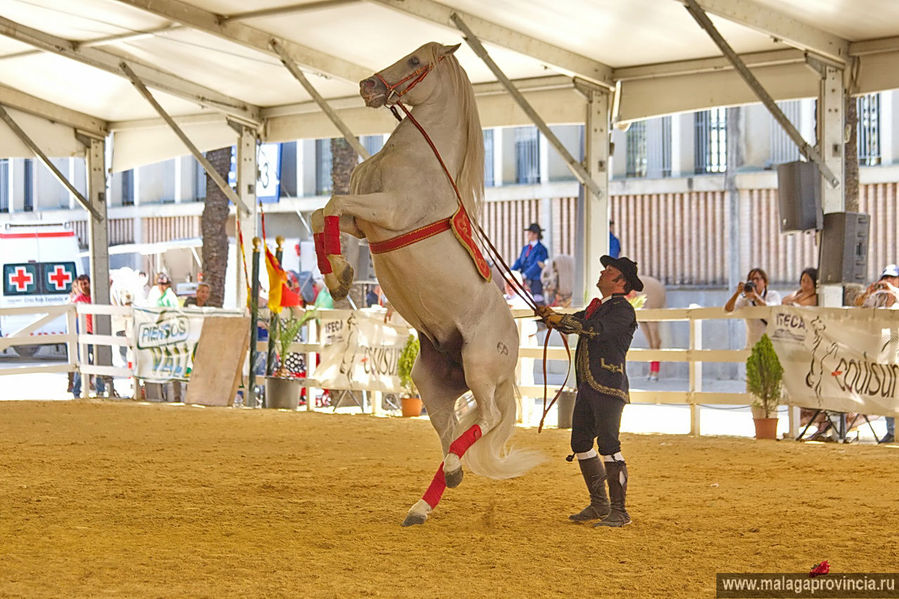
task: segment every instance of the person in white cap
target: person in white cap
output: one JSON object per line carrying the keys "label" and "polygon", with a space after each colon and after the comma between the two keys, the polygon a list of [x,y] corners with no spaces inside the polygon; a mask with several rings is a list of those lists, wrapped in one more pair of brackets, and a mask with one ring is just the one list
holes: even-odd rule
{"label": "person in white cap", "polygon": [[868,287],[865,293],[856,300],[856,305],[867,308],[886,307],[894,307],[899,308],[899,273],[899,267],[895,264],[890,264],[884,267],[878,280],[870,285]]}

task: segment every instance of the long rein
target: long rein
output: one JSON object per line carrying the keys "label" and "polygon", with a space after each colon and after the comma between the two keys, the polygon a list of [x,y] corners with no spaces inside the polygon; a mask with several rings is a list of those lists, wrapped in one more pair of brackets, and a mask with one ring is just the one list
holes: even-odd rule
{"label": "long rein", "polygon": [[[474,215],[468,215],[469,221],[473,222],[474,227],[484,247],[488,249],[488,254],[498,266],[501,275],[505,282],[509,284],[518,296],[531,308],[535,315],[540,316],[536,301],[526,287],[513,276],[512,271]],[[565,378],[561,386],[548,404],[547,358],[548,354],[549,333],[545,336],[542,365],[544,382],[543,412],[538,428],[538,433],[542,431],[546,416],[561,394],[567,384],[570,374],[570,361],[571,353],[569,343],[566,335],[559,332],[568,356],[568,365]],[[456,183],[432,140],[425,130],[406,107],[398,98],[394,105],[389,107],[393,115],[399,122],[403,120],[395,109],[398,105],[405,115],[420,132],[440,164],[455,194],[460,205],[464,208],[462,198]],[[418,75],[413,84],[419,82],[431,69],[427,69],[422,75]],[[404,89],[400,96],[409,91],[411,85]],[[395,86],[388,85],[388,89],[393,93]],[[382,82],[387,83],[378,75]]]}

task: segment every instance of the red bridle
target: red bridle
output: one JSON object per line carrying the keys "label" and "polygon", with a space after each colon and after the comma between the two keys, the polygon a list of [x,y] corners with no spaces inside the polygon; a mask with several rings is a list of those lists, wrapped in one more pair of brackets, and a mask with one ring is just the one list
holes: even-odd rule
{"label": "red bridle", "polygon": [[[443,60],[444,56],[440,56],[437,60],[437,63],[428,63],[413,71],[405,77],[391,84],[386,81],[379,71],[373,75],[385,86],[387,93],[385,103],[389,103],[395,94],[397,102],[410,91],[428,75],[433,69],[436,64]],[[397,91],[398,87],[407,81],[409,82],[402,90]]]}

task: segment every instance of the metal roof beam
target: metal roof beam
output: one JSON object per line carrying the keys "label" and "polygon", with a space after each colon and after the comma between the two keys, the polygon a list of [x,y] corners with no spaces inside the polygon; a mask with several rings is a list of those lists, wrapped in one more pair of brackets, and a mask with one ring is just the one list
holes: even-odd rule
{"label": "metal roof beam", "polygon": [[611,67],[602,63],[475,16],[446,6],[430,0],[369,0],[403,13],[450,28],[456,29],[451,15],[458,15],[479,39],[497,46],[512,50],[552,66],[570,75],[576,75],[609,88],[613,87]]}
{"label": "metal roof beam", "polygon": [[223,22],[248,19],[293,13],[324,9],[346,4],[359,2],[361,0],[321,0],[313,2],[249,11],[228,15],[221,18]]}
{"label": "metal roof beam", "polygon": [[[772,9],[768,6],[761,6],[749,0],[702,0],[698,3],[705,12],[763,33],[794,47],[816,53],[845,64],[849,55],[849,42],[844,39]],[[686,5],[688,0],[675,0]]]}
{"label": "metal roof beam", "polygon": [[239,208],[243,208],[247,212],[252,212],[252,206],[247,206],[215,169],[209,161],[190,140],[183,131],[158,103],[139,77],[124,60],[119,66],[121,70],[143,97],[147,100],[195,158],[201,165],[207,174],[216,184],[227,198]]}
{"label": "metal roof beam", "polygon": [[102,137],[109,133],[109,123],[99,118],[64,107],[30,95],[13,88],[0,85],[0,104],[40,117],[52,122],[63,124],[92,135]]}
{"label": "metal roof beam", "polygon": [[234,19],[195,7],[179,0],[115,0],[119,2],[174,21],[189,27],[268,54],[277,56],[270,47],[270,42],[274,38],[293,61],[302,65],[313,71],[355,83],[369,76],[371,70],[350,62],[289,40],[284,39],[262,30],[234,21]]}
{"label": "metal roof beam", "polygon": [[726,57],[732,62],[735,69],[749,86],[796,145],[804,157],[816,164],[825,180],[834,188],[839,187],[839,180],[826,163],[824,159],[818,151],[804,140],[801,134],[776,104],[774,100],[726,41],[700,6],[696,0],[686,0],[685,6],[690,14],[712,39]]}
{"label": "metal roof beam", "polygon": [[[733,64],[725,57],[710,57],[704,58],[619,68],[613,71],[613,76],[616,81],[628,81],[642,79],[651,79],[711,72],[726,71],[733,70]],[[778,65],[805,63],[806,54],[799,49],[785,49],[763,52],[740,54],[740,58],[748,67],[762,67]]]}
{"label": "metal roof beam", "polygon": [[131,59],[98,48],[82,47],[78,43],[44,33],[0,16],[0,35],[23,42],[44,50],[120,76],[123,75],[118,65],[126,59],[141,79],[154,88],[259,125],[259,108],[237,99],[181,78],[167,72]]}
{"label": "metal roof beam", "polygon": [[12,118],[4,108],[0,104],[0,118],[13,132],[35,155],[39,160],[51,173],[76,199],[97,221],[103,221],[104,217],[85,197],[56,167],[32,138],[27,135]]}

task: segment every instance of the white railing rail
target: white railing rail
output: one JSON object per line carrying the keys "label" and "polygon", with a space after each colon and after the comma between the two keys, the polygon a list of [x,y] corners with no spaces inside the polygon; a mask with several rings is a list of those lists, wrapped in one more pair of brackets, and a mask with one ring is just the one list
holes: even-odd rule
{"label": "white railing rail", "polygon": [[[674,391],[631,389],[630,395],[632,403],[689,405],[691,413],[690,435],[700,435],[700,410],[702,404],[749,405],[753,399],[749,393],[703,392],[702,369],[705,362],[745,363],[749,350],[705,349],[702,343],[702,327],[705,320],[757,318],[770,318],[771,307],[754,307],[728,313],[721,308],[678,308],[637,310],[638,322],[687,322],[689,327],[689,343],[687,348],[642,349],[637,347],[628,352],[628,361],[687,362],[689,375],[687,389]],[[13,346],[64,343],[68,349],[68,362],[35,366],[0,368],[0,375],[46,372],[66,372],[78,370],[84,375],[98,375],[110,377],[134,377],[133,368],[93,365],[84,359],[88,354],[88,346],[109,346],[115,351],[122,346],[134,350],[130,336],[92,334],[87,332],[86,317],[102,315],[129,319],[133,318],[131,307],[126,307],[80,303],[54,306],[2,308],[0,314],[35,314],[35,321],[8,336],[0,338],[0,350]],[[543,386],[521,381],[521,359],[543,360],[543,350],[534,339],[522,334],[517,375],[520,391],[525,398],[543,397]],[[307,378],[314,378],[316,355],[324,346],[317,322],[313,319],[305,325],[307,342],[291,344],[289,351],[306,354]],[[67,325],[65,334],[34,336],[29,334],[49,320],[65,315]],[[553,346],[547,349],[547,360],[567,362],[570,358],[563,347]],[[530,310],[512,310],[521,331],[526,320],[533,320]],[[346,317],[348,310],[319,310],[322,318]],[[373,391],[370,403],[373,414],[380,412],[381,393]],[[797,410],[789,409],[791,432],[798,432]],[[267,341],[259,341],[257,351],[267,352]],[[574,386],[574,364],[571,363],[570,386]],[[576,339],[572,337],[571,342],[573,362]],[[314,410],[314,401],[307,401],[307,409]],[[317,389],[310,388],[307,393],[313,397]],[[549,386],[553,395],[559,385]],[[82,385],[82,393],[87,394],[87,385]]]}
{"label": "white railing rail", "polygon": [[[75,357],[75,309],[70,303],[60,305],[37,305],[0,308],[0,316],[33,316],[34,320],[25,326],[0,337],[0,351],[6,351],[9,347],[66,344],[68,358],[65,363],[54,363],[24,366],[12,366],[0,368],[0,376],[39,373],[73,372],[77,369],[77,361]],[[66,333],[36,335],[32,333],[59,317],[66,317]]]}
{"label": "white railing rail", "polygon": [[107,377],[118,377],[129,378],[134,376],[133,368],[111,366],[102,366],[90,363],[87,358],[89,354],[89,346],[93,346],[94,363],[96,362],[98,346],[110,346],[113,352],[123,346],[133,351],[132,341],[128,336],[106,335],[100,335],[87,331],[86,321],[89,314],[93,319],[93,327],[96,331],[97,321],[97,316],[102,315],[111,317],[116,316],[129,320],[133,319],[133,309],[129,306],[118,306],[80,303],[75,304],[78,320],[78,332],[77,339],[79,347],[79,370],[82,376],[82,397],[88,397],[88,386],[85,375],[97,375]]}

